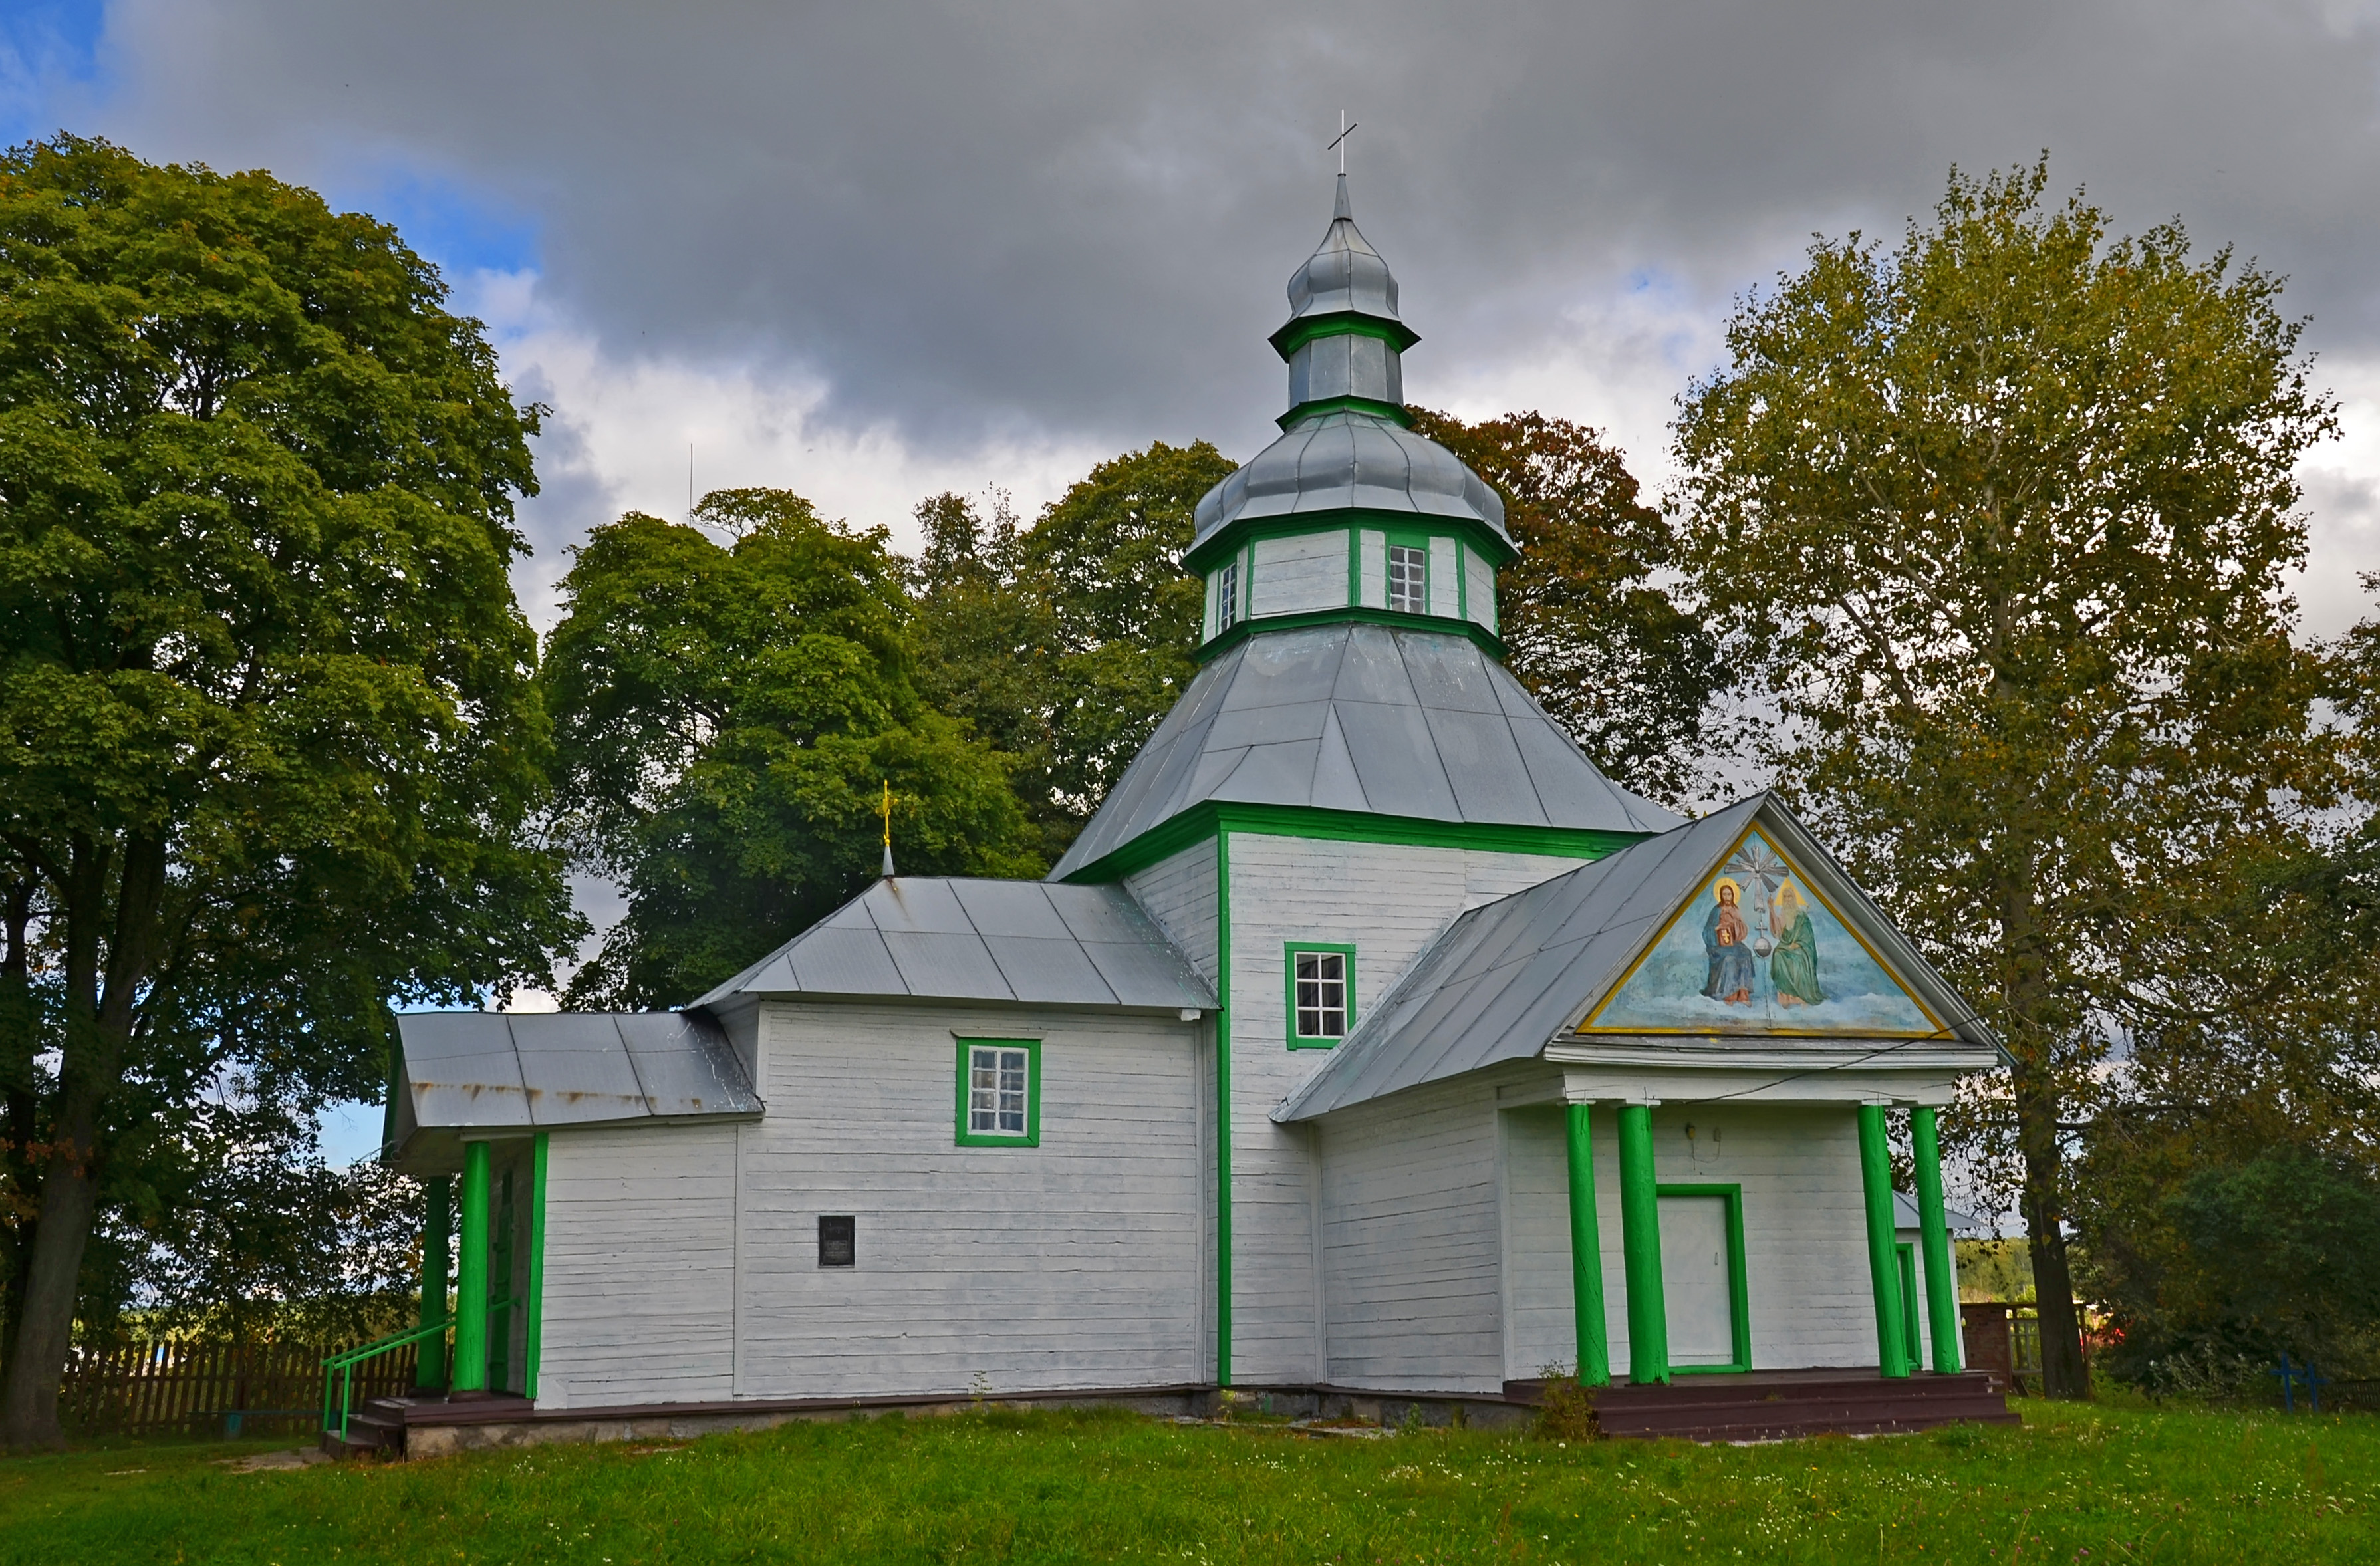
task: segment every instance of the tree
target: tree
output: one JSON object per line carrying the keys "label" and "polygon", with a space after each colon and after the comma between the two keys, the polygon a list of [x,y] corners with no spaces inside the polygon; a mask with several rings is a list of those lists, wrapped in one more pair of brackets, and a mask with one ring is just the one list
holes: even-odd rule
{"label": "tree", "polygon": [[1682,559],[1735,669],[1757,681],[1780,715],[1759,743],[1783,790],[1830,828],[1856,872],[1986,1014],[2015,1062],[2007,1097],[1965,1122],[2015,1159],[2043,1316],[2045,1383],[2056,1396],[2086,1393],[2066,1245],[2068,1128],[2122,1079],[2093,1068],[2138,1030],[2168,1022],[2192,954],[2160,940],[2188,935],[2191,895],[2242,846],[2300,844],[2334,783],[2330,745],[2313,719],[2321,660],[2292,643],[2285,578],[2305,549],[2293,466],[2335,420],[2296,350],[2300,327],[2278,316],[2279,281],[2223,253],[2194,262],[2178,221],[2119,240],[2082,196],[2048,210],[2046,162],[1977,181],[1954,172],[1930,228],[1912,222],[1893,252],[1858,236],[1814,245],[1806,269],[1739,305],[1727,328],[1730,364],[1690,388],[1676,430],[1687,517]]}
{"label": "tree", "polygon": [[1523,552],[1498,573],[1498,609],[1510,667],[1578,744],[1622,785],[1672,805],[1687,805],[1702,789],[1698,760],[1706,750],[1711,703],[1730,682],[1713,638],[1678,601],[1663,577],[1676,564],[1672,531],[1660,512],[1640,502],[1638,482],[1598,431],[1532,411],[1468,425],[1443,414],[1414,407],[1415,428],[1445,445],[1496,488],[1505,502],[1507,529]]}
{"label": "tree", "polygon": [[1196,502],[1235,467],[1203,440],[1180,448],[1160,442],[1101,463],[1019,533],[999,517],[989,529],[958,496],[938,496],[919,508],[929,544],[918,568],[917,644],[921,686],[943,710],[962,713],[1019,755],[1018,791],[1050,858],[1062,853],[1195,676],[1204,589],[1178,564],[1192,542]]}
{"label": "tree", "polygon": [[557,778],[580,863],[625,885],[629,910],[566,991],[570,1003],[625,1007],[683,1004],[831,912],[879,873],[882,786],[892,789],[894,853],[905,873],[1020,876],[1041,873],[1009,783],[1010,761],[919,698],[911,674],[902,569],[881,528],[858,531],[819,518],[808,502],[783,490],[748,489],[706,494],[694,516],[735,536],[724,547],[698,529],[632,513],[592,532],[564,581],[566,614],[549,639],[543,679],[557,728]]}
{"label": "tree", "polygon": [[235,1063],[314,1094],[375,1095],[384,1072],[387,1002],[408,997],[460,999],[547,975],[546,950],[576,936],[558,862],[532,836],[548,733],[532,685],[534,641],[510,594],[513,496],[531,492],[535,410],[512,403],[477,322],[446,312],[443,282],[389,227],[261,175],[149,165],[106,143],[63,137],[0,156],[0,847],[6,1037],[0,1053],[20,1241],[1,1433],[8,1443],[51,1442],[82,1263],[115,1147],[157,1102],[181,1102]]}

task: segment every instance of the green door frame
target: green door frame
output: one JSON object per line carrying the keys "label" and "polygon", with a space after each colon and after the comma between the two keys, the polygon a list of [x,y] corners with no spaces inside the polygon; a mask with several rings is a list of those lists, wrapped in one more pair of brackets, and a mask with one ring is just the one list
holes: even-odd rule
{"label": "green door frame", "polygon": [[1656,1197],[1718,1197],[1725,1201],[1732,1361],[1722,1365],[1669,1365],[1671,1375],[1748,1373],[1752,1367],[1751,1339],[1741,1184],[1730,1183],[1658,1184]]}

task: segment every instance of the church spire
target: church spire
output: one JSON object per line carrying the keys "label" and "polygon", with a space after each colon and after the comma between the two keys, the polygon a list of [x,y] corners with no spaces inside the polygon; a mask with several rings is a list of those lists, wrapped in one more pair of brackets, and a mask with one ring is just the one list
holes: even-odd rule
{"label": "church spire", "polygon": [[1401,353],[1420,339],[1399,317],[1397,284],[1386,262],[1365,238],[1354,222],[1346,174],[1337,175],[1333,217],[1318,249],[1293,276],[1287,288],[1292,315],[1269,340],[1289,366],[1291,409],[1279,421],[1284,430],[1316,414],[1344,407],[1403,423]]}

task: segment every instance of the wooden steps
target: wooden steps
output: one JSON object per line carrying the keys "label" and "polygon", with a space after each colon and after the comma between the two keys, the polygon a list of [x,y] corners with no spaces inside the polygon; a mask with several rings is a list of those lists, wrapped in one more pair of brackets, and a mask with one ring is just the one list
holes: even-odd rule
{"label": "wooden steps", "polygon": [[[1947,1375],[1921,1372],[1903,1378],[1886,1378],[1874,1370],[1853,1368],[1681,1377],[1669,1386],[1617,1384],[1590,1393],[1600,1430],[1606,1437],[1724,1441],[1772,1440],[1824,1434],[1859,1435],[1918,1431],[1961,1422],[2003,1424],[2018,1423],[1988,1373],[1973,1371]],[[1542,1401],[1543,1382],[1507,1382],[1507,1399],[1535,1405]]]}

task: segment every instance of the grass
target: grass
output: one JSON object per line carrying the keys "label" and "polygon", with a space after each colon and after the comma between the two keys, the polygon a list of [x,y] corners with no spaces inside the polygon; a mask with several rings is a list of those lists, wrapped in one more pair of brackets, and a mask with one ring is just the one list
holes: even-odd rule
{"label": "grass", "polygon": [[389,1562],[917,1561],[1914,1561],[1930,1563],[2357,1561],[2380,1560],[2380,1419],[2027,1404],[2022,1428],[1959,1426],[1918,1436],[1719,1448],[1633,1442],[1568,1443],[1472,1431],[1414,1432],[1372,1441],[1316,1439],[1275,1428],[1180,1427],[1118,1414],[1032,1414],[810,1425],[666,1445],[543,1448],[407,1464],[236,1473],[223,1460],[290,1443],[148,1444],[0,1460],[0,1562]]}

